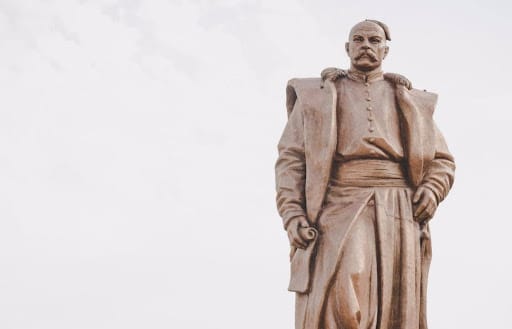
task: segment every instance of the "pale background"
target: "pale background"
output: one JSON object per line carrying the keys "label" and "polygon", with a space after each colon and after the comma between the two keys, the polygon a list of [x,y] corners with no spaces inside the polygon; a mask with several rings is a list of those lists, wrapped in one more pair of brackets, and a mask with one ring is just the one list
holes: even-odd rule
{"label": "pale background", "polygon": [[508,1],[310,1],[279,0],[165,1],[161,0],[47,1],[0,0],[0,329],[44,328],[57,329],[205,328],[210,329],[293,328],[293,295],[286,291],[288,280],[288,242],[275,208],[273,167],[277,154],[276,145],[286,120],[284,101],[286,81],[292,77],[317,76],[325,66],[348,67],[343,45],[351,25],[367,17],[382,20],[390,26],[392,39],[384,70],[405,74],[417,87],[440,93],[436,118],[458,163],[456,184],[432,223],[434,251],[429,287],[429,320],[431,328],[511,328],[512,290],[512,229],[510,209],[512,118],[510,95],[512,38],[511,7]]}

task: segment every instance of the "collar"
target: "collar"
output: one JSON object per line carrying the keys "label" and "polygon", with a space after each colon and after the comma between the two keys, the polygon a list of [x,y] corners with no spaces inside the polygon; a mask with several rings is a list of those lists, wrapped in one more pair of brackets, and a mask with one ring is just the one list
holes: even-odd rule
{"label": "collar", "polygon": [[347,76],[351,79],[355,81],[362,82],[372,82],[382,80],[384,79],[383,74],[384,73],[380,70],[369,74],[366,74],[362,72],[353,70],[349,70]]}

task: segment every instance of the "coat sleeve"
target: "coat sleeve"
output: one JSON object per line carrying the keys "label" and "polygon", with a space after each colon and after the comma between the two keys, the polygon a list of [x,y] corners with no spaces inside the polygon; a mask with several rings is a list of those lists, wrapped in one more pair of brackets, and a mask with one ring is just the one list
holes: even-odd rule
{"label": "coat sleeve", "polygon": [[442,134],[436,125],[434,125],[435,131],[435,156],[426,171],[421,185],[426,187],[433,191],[437,199],[438,205],[446,197],[454,182],[455,164],[454,159],[449,150]]}
{"label": "coat sleeve", "polygon": [[303,108],[300,100],[296,100],[289,116],[288,121],[278,145],[278,149],[279,155],[275,166],[276,178],[276,199],[278,211],[283,220],[284,227],[286,228],[291,219],[301,216],[306,217],[305,194],[305,182],[306,170],[304,146],[304,131]]}

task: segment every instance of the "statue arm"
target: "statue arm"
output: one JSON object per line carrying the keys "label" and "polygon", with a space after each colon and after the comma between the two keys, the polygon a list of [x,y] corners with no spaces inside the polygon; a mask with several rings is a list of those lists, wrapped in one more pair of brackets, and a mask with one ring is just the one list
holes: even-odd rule
{"label": "statue arm", "polygon": [[276,176],[276,188],[277,194],[276,199],[278,211],[282,218],[285,229],[286,229],[291,220],[298,217],[306,218],[305,203],[305,171],[306,169],[304,147],[304,137],[303,110],[299,99],[294,105],[283,133],[278,145],[279,156],[275,166]]}
{"label": "statue arm", "polygon": [[426,171],[421,185],[427,188],[433,192],[436,198],[438,205],[446,197],[454,182],[455,164],[454,159],[449,150],[442,134],[436,125],[435,128],[435,156]]}

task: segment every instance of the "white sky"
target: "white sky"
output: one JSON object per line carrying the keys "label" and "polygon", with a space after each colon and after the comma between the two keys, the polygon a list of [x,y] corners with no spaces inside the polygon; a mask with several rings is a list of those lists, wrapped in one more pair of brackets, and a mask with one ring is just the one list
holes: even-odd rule
{"label": "white sky", "polygon": [[286,291],[288,280],[288,243],[274,204],[274,164],[277,154],[276,145],[286,120],[284,84],[291,77],[317,76],[327,66],[348,67],[343,45],[351,25],[367,17],[388,23],[393,40],[384,70],[404,74],[419,88],[440,93],[436,118],[458,163],[456,184],[432,223],[434,255],[429,284],[429,322],[431,328],[510,328],[509,312],[512,307],[512,250],[510,205],[512,118],[509,98],[510,90],[512,39],[511,6],[507,1],[376,1],[300,0],[264,1],[249,0],[191,1],[92,0],[30,1],[0,0],[0,328],[6,329],[229,328],[293,328],[293,294]]}

